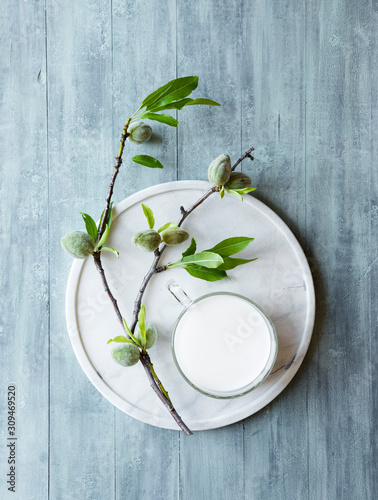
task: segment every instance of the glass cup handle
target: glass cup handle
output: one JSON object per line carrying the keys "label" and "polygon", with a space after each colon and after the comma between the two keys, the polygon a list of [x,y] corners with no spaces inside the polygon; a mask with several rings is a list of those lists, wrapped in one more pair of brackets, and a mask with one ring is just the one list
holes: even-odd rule
{"label": "glass cup handle", "polygon": [[177,282],[173,280],[170,280],[166,285],[171,294],[179,301],[181,305],[185,308],[189,307],[192,303],[192,299],[191,299]]}

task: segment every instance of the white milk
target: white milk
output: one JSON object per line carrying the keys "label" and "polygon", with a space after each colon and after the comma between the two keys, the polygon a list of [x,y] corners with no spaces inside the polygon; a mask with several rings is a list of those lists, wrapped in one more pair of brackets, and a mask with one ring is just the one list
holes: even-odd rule
{"label": "white milk", "polygon": [[215,294],[200,300],[189,307],[180,320],[176,328],[174,340],[174,350],[177,361],[184,375],[198,388],[206,392],[215,393],[240,392],[257,378],[264,370],[269,359],[272,360],[272,328],[263,314],[251,303],[236,296],[223,294],[219,295]]}

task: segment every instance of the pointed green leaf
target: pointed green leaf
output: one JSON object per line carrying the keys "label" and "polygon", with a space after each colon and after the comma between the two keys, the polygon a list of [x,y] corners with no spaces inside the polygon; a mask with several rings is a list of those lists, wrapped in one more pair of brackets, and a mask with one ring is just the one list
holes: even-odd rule
{"label": "pointed green leaf", "polygon": [[111,252],[115,254],[118,259],[119,257],[119,252],[114,249],[115,248],[102,246],[101,251],[106,251]]}
{"label": "pointed green leaf", "polygon": [[246,264],[255,260],[256,260],[256,258],[250,259],[244,259],[228,257],[223,257],[224,263],[220,265],[218,269],[227,271],[228,270],[234,269],[236,267],[240,265]]}
{"label": "pointed green leaf", "polygon": [[231,189],[226,189],[226,192],[230,194],[236,195],[241,201],[244,201],[242,196],[241,195],[237,190]]}
{"label": "pointed green leaf", "polygon": [[147,155],[135,155],[131,160],[136,163],[150,168],[163,168],[163,165],[157,159]]}
{"label": "pointed green leaf", "polygon": [[125,330],[129,335],[131,332],[129,328],[125,319],[126,318],[122,318],[123,325]]}
{"label": "pointed green leaf", "polygon": [[199,253],[184,257],[180,260],[174,263],[168,265],[167,267],[178,267],[184,265],[191,264],[195,264],[203,267],[212,268],[216,268],[220,266],[223,262],[222,257],[216,253],[207,251]]}
{"label": "pointed green leaf", "polygon": [[215,101],[209,99],[203,98],[199,98],[195,99],[191,99],[185,106],[190,105],[204,105],[217,106],[221,106],[221,104],[220,104]]}
{"label": "pointed green leaf", "polygon": [[97,248],[100,248],[106,241],[108,237],[110,229],[108,224],[107,223],[103,234],[100,240],[97,245]]}
{"label": "pointed green leaf", "polygon": [[215,282],[213,281],[218,281],[227,277],[227,275],[225,271],[217,269],[211,269],[198,266],[194,265],[186,265],[185,269],[191,276],[208,281]]}
{"label": "pointed green leaf", "polygon": [[179,100],[188,96],[198,85],[198,76],[189,76],[175,79],[170,81],[150,94],[144,99],[140,108],[146,107],[148,109],[158,104],[159,106],[167,104],[173,101]]}
{"label": "pointed green leaf", "polygon": [[[113,202],[111,202],[110,205],[108,213],[106,222],[109,226],[110,229],[112,221],[113,213]],[[98,231],[99,229],[101,226],[101,225],[105,210],[103,210],[101,215],[100,220],[97,226]]]}
{"label": "pointed green leaf", "polygon": [[167,223],[158,229],[158,233],[162,232],[169,228],[170,229],[174,229],[178,228],[178,225],[175,223],[169,222]]}
{"label": "pointed green leaf", "polygon": [[234,255],[234,254],[238,253],[247,247],[254,239],[249,237],[233,237],[224,240],[219,243],[212,248],[206,251],[209,252],[213,252],[217,253],[223,257],[228,256]]}
{"label": "pointed green leaf", "polygon": [[178,120],[177,120],[171,116],[166,114],[150,113],[144,113],[141,117],[141,119],[148,119],[160,122],[170,126],[177,127],[178,123]]}
{"label": "pointed green leaf", "polygon": [[138,324],[141,334],[143,346],[144,348],[146,345],[146,329],[145,325],[146,315],[146,309],[144,305],[142,305],[138,316]]}
{"label": "pointed green leaf", "polygon": [[142,203],[142,207],[143,211],[148,223],[149,228],[152,230],[155,224],[155,220],[154,218],[152,209],[150,208],[146,205]]}
{"label": "pointed green leaf", "polygon": [[109,226],[110,229],[112,221],[113,215],[113,202],[111,202],[108,213],[106,222]]}
{"label": "pointed green leaf", "polygon": [[238,189],[233,190],[240,194],[247,194],[257,189],[256,187],[248,187],[244,188]]}
{"label": "pointed green leaf", "polygon": [[195,105],[203,105],[220,106],[220,104],[212,100],[200,98],[196,99],[186,98],[176,101],[168,103],[170,104],[160,105],[156,104],[152,107],[149,108],[149,110],[155,112],[173,109],[181,110],[184,106]]}
{"label": "pointed green leaf", "polygon": [[111,339],[106,343],[108,344],[112,342],[125,343],[135,343],[132,340],[124,336],[118,336],[113,339]]}
{"label": "pointed green leaf", "polygon": [[182,110],[181,109],[188,104],[193,101],[193,99],[189,98],[185,98],[180,100],[172,102],[171,103],[160,106],[154,106],[150,108],[149,107],[150,111],[155,112],[172,109]]}
{"label": "pointed green leaf", "polygon": [[122,319],[124,328],[126,332],[130,337],[133,343],[139,347],[143,348],[142,347],[138,341],[130,330],[125,319],[123,317]]}
{"label": "pointed green leaf", "polygon": [[225,192],[224,186],[222,186],[220,193],[220,199],[223,199]]}
{"label": "pointed green leaf", "polygon": [[96,224],[92,217],[87,214],[80,212],[83,218],[87,232],[93,239],[95,242],[97,239],[97,235],[98,233]]}
{"label": "pointed green leaf", "polygon": [[196,250],[197,247],[196,242],[194,238],[192,238],[189,246],[182,254],[182,256],[183,258],[195,254]]}

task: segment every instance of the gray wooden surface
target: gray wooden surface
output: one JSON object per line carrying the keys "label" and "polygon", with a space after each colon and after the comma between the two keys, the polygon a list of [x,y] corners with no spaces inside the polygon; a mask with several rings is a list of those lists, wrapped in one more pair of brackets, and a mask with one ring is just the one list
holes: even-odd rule
{"label": "gray wooden surface", "polygon": [[[219,0],[2,0],[0,12],[0,205],[1,209],[0,338],[0,497],[24,500],[140,500],[243,500],[367,500],[378,498],[377,461],[377,285],[378,274],[377,81],[377,0],[351,0],[246,0],[232,3]],[[259,188],[255,195],[275,210],[289,225],[304,248],[313,272],[317,297],[316,325],[309,353],[292,383],[274,402],[254,416],[226,428],[198,433],[191,437],[145,425],[118,411],[99,394],[83,373],[70,346],[65,323],[65,289],[71,261],[60,249],[60,237],[70,230],[83,229],[79,211],[97,214],[102,208],[123,122],[145,95],[173,77],[193,74],[200,76],[198,95],[211,97],[222,103],[222,108],[194,108],[181,111],[178,131],[154,123],[154,138],[143,151],[160,158],[166,167],[162,172],[129,165],[122,170],[115,192],[115,202],[144,187],[177,179],[205,179],[208,162],[223,152],[235,158],[252,144],[256,148],[254,165],[245,165]],[[17,387],[17,473],[15,494],[7,492],[7,386],[13,382]],[[141,151],[132,146],[126,156]]]}

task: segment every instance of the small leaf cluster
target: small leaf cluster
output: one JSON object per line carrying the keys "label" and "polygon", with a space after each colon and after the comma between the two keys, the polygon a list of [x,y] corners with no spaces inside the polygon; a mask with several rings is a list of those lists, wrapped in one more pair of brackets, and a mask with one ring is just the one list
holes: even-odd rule
{"label": "small leaf cluster", "polygon": [[[200,98],[194,99],[187,97],[198,87],[198,76],[190,76],[175,79],[170,81],[147,96],[143,101],[141,105],[131,118],[132,122],[129,127],[130,136],[128,139],[137,144],[141,144],[147,141],[151,137],[152,129],[142,121],[133,122],[137,119],[140,120],[146,119],[160,122],[169,126],[177,127],[179,121],[170,115],[160,112],[170,110],[180,110],[186,106],[201,105],[220,106],[220,104],[210,99]],[[159,160],[148,155],[137,155],[130,159],[136,163],[151,168],[164,168]]]}
{"label": "small leaf cluster", "polygon": [[103,211],[99,222],[97,226],[95,222],[91,216],[85,213],[81,212],[85,224],[86,230],[88,235],[91,236],[96,244],[95,247],[95,251],[109,251],[115,254],[118,259],[119,253],[113,248],[104,246],[108,238],[110,232],[110,228],[112,223],[113,213],[113,203],[111,203],[109,212],[108,213],[106,221],[105,229],[101,237],[98,242],[98,232],[101,226],[104,215],[104,211]]}
{"label": "small leaf cluster", "polygon": [[157,337],[157,332],[154,326],[149,323],[146,323],[146,309],[144,305],[142,305],[138,316],[138,323],[135,335],[130,330],[125,319],[123,317],[123,325],[127,336],[118,336],[108,341],[107,344],[114,342],[119,343],[124,345],[113,348],[111,352],[113,359],[119,364],[126,367],[128,366],[132,366],[138,362],[141,350],[150,349],[154,344]]}
{"label": "small leaf cluster", "polygon": [[239,266],[256,260],[255,258],[251,259],[245,259],[230,257],[238,253],[248,247],[255,238],[243,237],[234,237],[226,239],[209,249],[196,253],[197,247],[195,240],[192,238],[190,245],[182,255],[181,259],[175,262],[168,264],[166,268],[184,268],[191,276],[208,281],[217,281],[228,277],[227,271]]}
{"label": "small leaf cluster", "polygon": [[83,259],[89,255],[99,251],[109,251],[114,253],[118,258],[119,254],[113,247],[105,247],[104,245],[109,235],[112,220],[113,210],[113,204],[111,204],[106,221],[105,229],[101,237],[98,240],[98,235],[104,215],[104,210],[101,216],[98,226],[91,216],[85,213],[81,213],[85,224],[86,232],[80,231],[76,231],[66,234],[61,240],[61,244],[63,248],[67,253],[76,258]]}
{"label": "small leaf cluster", "polygon": [[177,127],[178,121],[170,115],[160,112],[168,110],[181,110],[184,106],[201,105],[220,106],[220,104],[212,100],[201,98],[194,99],[187,97],[198,87],[198,76],[189,76],[178,78],[171,81],[156,90],[147,96],[143,101],[140,107],[135,114],[139,119],[147,119],[157,121],[173,127]]}
{"label": "small leaf cluster", "polygon": [[166,223],[156,231],[154,230],[155,220],[153,212],[151,208],[144,204],[141,205],[149,227],[148,230],[141,231],[134,234],[131,241],[134,246],[139,249],[148,252],[153,252],[158,249],[159,245],[163,242],[169,246],[175,246],[181,244],[189,238],[189,234],[184,230],[178,227],[177,223],[170,222]]}

